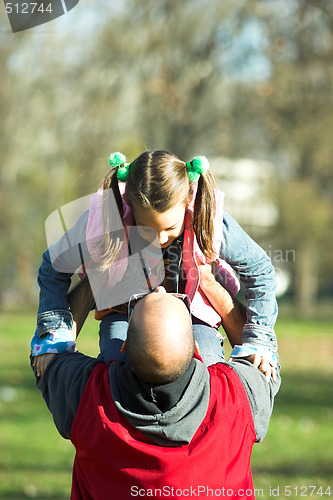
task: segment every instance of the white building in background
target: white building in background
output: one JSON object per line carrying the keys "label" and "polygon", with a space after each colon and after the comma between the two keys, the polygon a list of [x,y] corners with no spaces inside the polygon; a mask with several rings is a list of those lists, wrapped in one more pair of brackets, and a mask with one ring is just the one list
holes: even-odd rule
{"label": "white building in background", "polygon": [[[217,188],[225,193],[225,199],[224,208],[244,229],[255,237],[258,235],[263,235],[278,222],[278,210],[271,195],[276,179],[275,166],[268,162],[249,159],[237,159],[233,160],[222,157],[210,159],[210,168],[216,180]],[[291,280],[288,272],[283,263],[283,259],[274,259],[277,255],[282,256],[270,246],[266,251],[271,258],[276,270],[277,280],[277,296],[283,295],[289,287]]]}
{"label": "white building in background", "polygon": [[227,158],[220,157],[210,160],[210,167],[216,179],[218,189],[225,193],[225,210],[236,219],[239,224],[247,228],[254,227],[258,230],[262,229],[266,230],[275,225],[278,218],[278,211],[271,197],[272,186],[275,180],[275,173],[274,166],[268,162],[249,159],[241,159],[231,160]]}

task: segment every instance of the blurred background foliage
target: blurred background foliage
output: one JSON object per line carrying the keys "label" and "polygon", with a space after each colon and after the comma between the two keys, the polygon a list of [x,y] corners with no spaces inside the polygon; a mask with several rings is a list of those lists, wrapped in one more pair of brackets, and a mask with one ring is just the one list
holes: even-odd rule
{"label": "blurred background foliage", "polygon": [[273,164],[274,172],[263,195],[273,201],[278,215],[264,236],[253,223],[250,234],[261,242],[269,241],[272,250],[294,250],[296,259],[282,263],[291,277],[289,293],[302,315],[314,311],[319,297],[332,297],[333,259],[331,237],[333,210],[333,3],[320,0],[241,0],[237,2],[214,0],[126,0],[112,2],[81,0],[77,7],[65,16],[37,28],[13,34],[3,12],[1,16],[0,48],[1,78],[1,141],[0,184],[1,273],[0,304],[4,309],[20,304],[37,304],[36,274],[45,245],[44,226],[45,218],[60,206],[95,190],[107,169],[107,157],[111,151],[122,150],[130,160],[146,149],[168,149],[186,160],[197,154],[203,154],[210,158],[230,159],[248,158]]}

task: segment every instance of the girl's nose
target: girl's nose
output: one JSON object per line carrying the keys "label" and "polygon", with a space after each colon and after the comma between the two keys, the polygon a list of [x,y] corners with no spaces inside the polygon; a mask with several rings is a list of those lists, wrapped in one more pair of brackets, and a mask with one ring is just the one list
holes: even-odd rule
{"label": "girl's nose", "polygon": [[159,233],[159,241],[160,245],[164,245],[163,244],[167,243],[168,239],[168,235],[166,231],[163,231]]}

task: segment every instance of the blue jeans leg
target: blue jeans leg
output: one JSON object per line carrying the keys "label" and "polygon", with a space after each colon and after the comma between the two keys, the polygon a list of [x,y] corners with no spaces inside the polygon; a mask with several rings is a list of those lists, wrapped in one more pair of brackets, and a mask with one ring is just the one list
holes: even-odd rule
{"label": "blue jeans leg", "polygon": [[127,331],[128,327],[127,314],[114,313],[105,316],[101,321],[99,331],[99,338],[100,353],[98,357],[99,358],[108,363],[112,359],[118,361],[122,361],[126,359],[127,355],[120,352],[120,350],[124,341],[127,337]]}
{"label": "blue jeans leg", "polygon": [[223,339],[221,334],[215,329],[210,326],[203,324],[193,324],[193,329],[196,340],[199,346],[199,353],[203,360],[205,365],[209,366],[213,364],[225,361],[225,357],[223,345]]}

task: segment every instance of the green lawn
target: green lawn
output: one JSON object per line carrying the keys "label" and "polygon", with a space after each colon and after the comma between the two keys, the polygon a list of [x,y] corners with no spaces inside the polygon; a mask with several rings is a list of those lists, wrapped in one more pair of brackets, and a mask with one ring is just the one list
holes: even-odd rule
{"label": "green lawn", "polygon": [[[327,499],[333,496],[333,400],[332,325],[331,321],[302,321],[288,318],[278,320],[277,330],[283,381],[267,436],[261,444],[255,445],[252,462],[255,488],[258,489],[257,498],[290,498],[310,497],[314,499]],[[35,326],[35,317],[31,314],[10,314],[2,315],[1,324],[0,408],[1,412],[0,499],[69,499],[72,463],[74,455],[71,443],[61,438],[56,430],[51,417],[34,384],[34,380],[28,364],[29,342]],[[79,339],[78,346],[81,351],[94,355],[98,352],[97,322],[89,318]]]}

